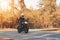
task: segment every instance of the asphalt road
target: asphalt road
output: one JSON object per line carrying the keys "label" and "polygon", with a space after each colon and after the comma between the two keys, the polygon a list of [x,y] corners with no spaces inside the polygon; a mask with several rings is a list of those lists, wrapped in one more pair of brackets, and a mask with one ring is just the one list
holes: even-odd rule
{"label": "asphalt road", "polygon": [[5,29],[4,31],[0,31],[0,38],[11,38],[15,40],[60,40],[60,32],[54,32],[46,31],[34,30],[29,30],[29,33],[25,34],[24,32],[20,33],[17,32],[17,30],[8,30],[6,31]]}

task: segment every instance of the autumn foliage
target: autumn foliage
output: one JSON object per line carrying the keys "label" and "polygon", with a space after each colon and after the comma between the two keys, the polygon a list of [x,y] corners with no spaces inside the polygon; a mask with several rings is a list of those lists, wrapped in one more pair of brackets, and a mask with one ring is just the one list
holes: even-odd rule
{"label": "autumn foliage", "polygon": [[[58,6],[57,7],[56,0],[43,0],[43,2],[41,6],[43,5],[44,6],[42,10],[40,9],[36,9],[38,10],[32,9],[34,8],[27,9],[25,5],[24,2],[23,1],[25,0],[21,1],[22,3],[23,4],[24,4],[24,5],[22,5],[21,4],[22,10],[18,10],[17,8],[14,8],[17,14],[13,13],[14,12],[9,11],[5,14],[3,14],[3,12],[0,12],[0,28],[17,28],[18,26],[18,20],[20,16],[21,13],[24,13],[25,15],[26,20],[28,17],[29,19],[29,28],[60,28],[60,5]],[[19,3],[20,3],[20,2],[19,1]],[[40,5],[40,4],[39,3],[39,5]],[[4,13],[5,13],[6,12],[4,12]],[[7,14],[7,15],[6,16],[6,14]]]}

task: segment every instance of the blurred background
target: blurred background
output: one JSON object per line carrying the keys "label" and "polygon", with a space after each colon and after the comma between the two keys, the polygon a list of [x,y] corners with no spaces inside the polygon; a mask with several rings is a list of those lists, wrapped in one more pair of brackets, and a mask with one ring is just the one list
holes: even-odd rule
{"label": "blurred background", "polygon": [[24,15],[26,19],[29,18],[29,28],[35,29],[38,28],[38,29],[45,28],[60,28],[60,0],[0,0],[0,28],[17,28],[18,26],[18,19],[20,18],[20,14],[23,13],[24,13]]}

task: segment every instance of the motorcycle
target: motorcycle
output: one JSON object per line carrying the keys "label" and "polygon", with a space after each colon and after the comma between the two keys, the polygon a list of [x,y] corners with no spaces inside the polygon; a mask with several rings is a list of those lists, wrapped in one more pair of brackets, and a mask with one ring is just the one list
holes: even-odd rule
{"label": "motorcycle", "polygon": [[29,28],[28,27],[28,23],[29,22],[26,21],[22,22],[22,23],[18,25],[18,33],[21,33],[23,31],[26,33],[28,33]]}

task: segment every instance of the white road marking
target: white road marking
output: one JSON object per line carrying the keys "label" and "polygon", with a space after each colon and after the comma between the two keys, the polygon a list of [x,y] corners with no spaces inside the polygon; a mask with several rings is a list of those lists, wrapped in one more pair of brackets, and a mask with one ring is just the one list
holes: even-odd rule
{"label": "white road marking", "polygon": [[35,36],[24,38],[22,39],[27,39],[36,38],[40,38],[46,36],[51,35],[53,34],[45,34],[41,36]]}
{"label": "white road marking", "polygon": [[[0,31],[0,37],[9,37],[9,38],[14,38],[14,39],[19,40],[20,39],[20,40],[24,40],[25,39],[27,40],[28,39],[42,38],[49,40],[51,39],[59,40],[59,38],[53,38],[53,37],[51,38],[50,37],[45,37],[45,36],[54,35],[54,34],[60,34],[56,32],[51,32],[51,33],[46,31],[40,31],[40,30],[33,30],[34,31],[30,30],[30,32],[28,34],[25,34],[25,33],[20,33],[20,34],[17,32],[17,30],[4,30],[4,31]],[[40,34],[40,33],[42,33]],[[40,35],[39,34],[40,34]],[[41,34],[42,34],[42,35]],[[40,36],[41,35],[41,36]]]}

